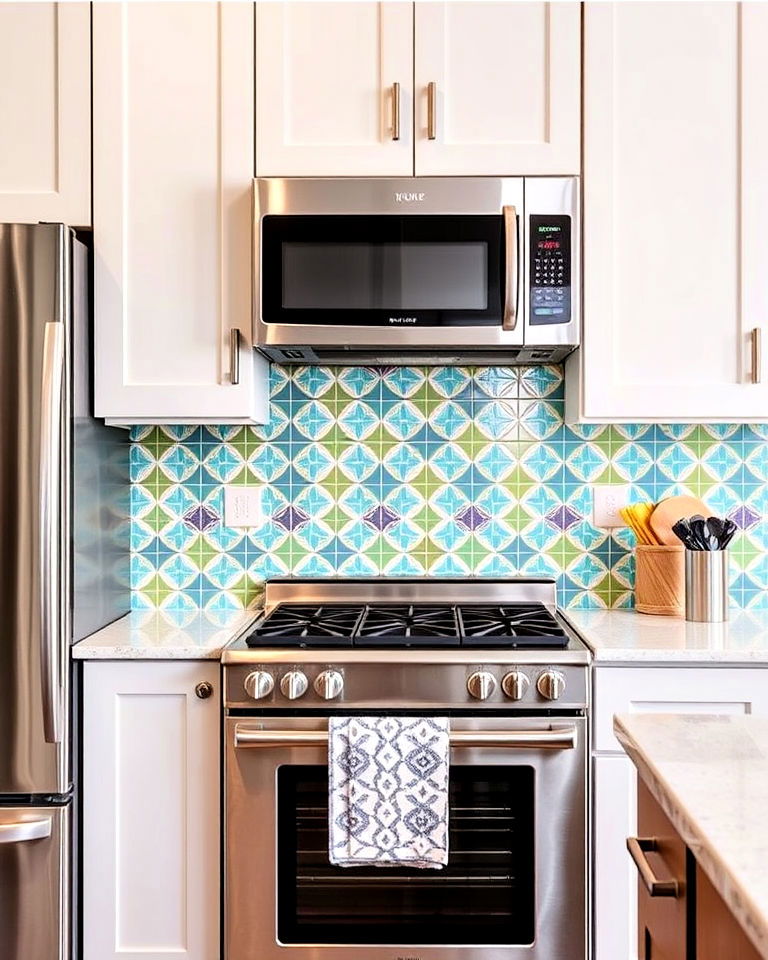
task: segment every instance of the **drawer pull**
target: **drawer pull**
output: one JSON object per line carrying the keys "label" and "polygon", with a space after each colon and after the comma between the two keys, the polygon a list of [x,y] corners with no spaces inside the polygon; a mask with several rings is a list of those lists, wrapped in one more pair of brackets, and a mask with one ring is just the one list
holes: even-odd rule
{"label": "drawer pull", "polygon": [[665,897],[670,898],[677,898],[680,894],[680,885],[677,880],[670,880],[662,881],[657,879],[645,855],[649,852],[654,852],[658,850],[658,844],[655,838],[630,838],[626,840],[628,850],[636,866],[641,879],[649,895],[655,898]]}
{"label": "drawer pull", "polygon": [[11,844],[50,837],[52,829],[52,817],[37,818],[6,823],[0,823],[0,844]]}

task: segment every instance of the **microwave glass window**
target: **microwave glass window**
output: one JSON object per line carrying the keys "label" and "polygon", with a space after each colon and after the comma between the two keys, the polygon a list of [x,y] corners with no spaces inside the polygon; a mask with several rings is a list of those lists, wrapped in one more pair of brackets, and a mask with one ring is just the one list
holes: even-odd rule
{"label": "microwave glass window", "polygon": [[429,326],[501,324],[505,240],[501,215],[411,215],[270,215],[261,220],[260,310],[262,322],[318,326],[388,326],[394,323]]}
{"label": "microwave glass window", "polygon": [[484,242],[333,243],[311,242],[284,242],[283,247],[283,274],[282,305],[284,309],[382,310],[486,310],[488,303],[488,244]]}

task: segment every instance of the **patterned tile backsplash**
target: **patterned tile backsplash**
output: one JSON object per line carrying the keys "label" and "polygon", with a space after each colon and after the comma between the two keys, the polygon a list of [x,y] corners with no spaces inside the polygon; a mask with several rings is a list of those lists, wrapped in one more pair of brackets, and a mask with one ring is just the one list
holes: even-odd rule
{"label": "patterned tile backsplash", "polygon": [[[591,522],[593,484],[630,483],[632,499],[652,499],[687,491],[702,497],[713,512],[733,517],[741,529],[732,546],[732,604],[745,607],[768,606],[768,425],[564,425],[564,379],[560,367],[338,367],[274,368],[271,421],[264,427],[135,427],[132,432],[131,545],[134,606],[184,610],[199,606],[222,610],[252,603],[264,579],[274,575],[556,576],[561,604],[573,607],[632,605],[634,569],[631,532],[596,528]],[[262,484],[262,524],[246,530],[223,524],[223,484]]]}

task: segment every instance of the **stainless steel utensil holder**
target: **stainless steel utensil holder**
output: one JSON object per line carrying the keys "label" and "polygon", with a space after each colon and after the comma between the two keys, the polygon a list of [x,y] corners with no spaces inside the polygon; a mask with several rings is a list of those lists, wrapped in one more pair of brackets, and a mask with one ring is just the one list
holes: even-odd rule
{"label": "stainless steel utensil holder", "polygon": [[729,600],[729,550],[705,551],[685,550],[685,602],[686,620],[698,622],[721,622],[728,620]]}

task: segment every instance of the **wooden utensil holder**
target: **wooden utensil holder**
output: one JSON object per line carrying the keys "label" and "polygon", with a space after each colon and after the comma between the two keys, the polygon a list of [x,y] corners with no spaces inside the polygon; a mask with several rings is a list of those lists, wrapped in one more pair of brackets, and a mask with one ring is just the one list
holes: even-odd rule
{"label": "wooden utensil holder", "polygon": [[677,546],[655,545],[637,545],[635,549],[636,566],[635,583],[635,609],[641,613],[668,616],[683,616],[685,608],[685,548],[681,545]]}

